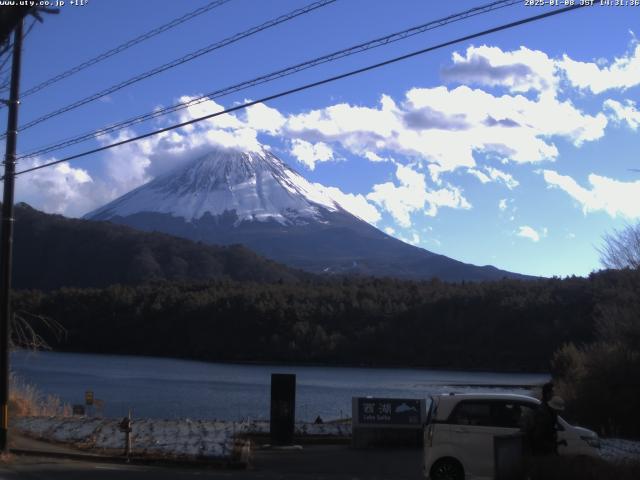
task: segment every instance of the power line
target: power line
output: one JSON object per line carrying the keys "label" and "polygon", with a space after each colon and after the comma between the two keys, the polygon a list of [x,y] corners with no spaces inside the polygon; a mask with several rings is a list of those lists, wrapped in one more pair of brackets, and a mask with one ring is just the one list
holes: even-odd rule
{"label": "power line", "polygon": [[[13,43],[8,43],[0,52],[0,56],[5,54],[6,53],[7,53],[6,57],[5,57],[0,65],[0,71],[4,69],[7,63],[9,58],[11,58],[11,53],[10,53],[12,46],[13,48]],[[1,90],[6,90],[6,88],[2,88],[4,89],[0,89]],[[4,73],[8,73],[6,72],[1,72]]]}
{"label": "power line", "polygon": [[169,22],[153,29],[94,57],[51,78],[21,93],[22,98],[31,95],[56,83],[85,69],[111,57],[177,26],[220,6],[232,0],[216,0]]}
{"label": "power line", "polygon": [[23,36],[23,40],[25,40],[28,36],[34,27],[35,24],[37,20],[36,18],[33,18],[31,23],[27,29]]}
{"label": "power line", "polygon": [[62,159],[45,163],[40,165],[19,171],[14,175],[20,175],[86,156],[137,141],[146,138],[177,129],[212,118],[244,109],[260,103],[266,102],[356,75],[418,56],[426,53],[493,33],[505,30],[591,5],[589,4],[577,4],[505,24],[429,47],[361,68],[317,81],[264,97],[260,99],[231,107],[222,111],[203,116],[117,142],[66,157]]}
{"label": "power line", "polygon": [[445,25],[519,3],[522,0],[500,0],[455,14],[398,32],[381,37],[344,49],[237,84],[223,88],[191,100],[187,102],[180,102],[171,106],[149,112],[117,123],[103,128],[72,137],[54,144],[39,148],[21,156],[20,158],[27,158],[52,152],[126,128],[195,105],[218,98],[303,71],[310,68],[405,39],[426,31],[441,27]]}
{"label": "power line", "polygon": [[45,121],[108,95],[126,87],[158,74],[172,68],[176,67],[210,52],[224,47],[250,36],[277,25],[291,20],[297,17],[333,3],[338,0],[319,0],[304,7],[297,9],[245,31],[234,35],[223,40],[207,46],[144,73],[136,76],[54,111],[44,115],[19,127],[19,131],[25,130]]}

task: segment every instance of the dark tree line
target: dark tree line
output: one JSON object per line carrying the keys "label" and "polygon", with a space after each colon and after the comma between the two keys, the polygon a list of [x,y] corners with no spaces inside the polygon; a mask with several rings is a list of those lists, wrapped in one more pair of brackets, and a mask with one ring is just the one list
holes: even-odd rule
{"label": "dark tree line", "polygon": [[510,370],[547,371],[554,352],[568,342],[583,344],[594,340],[595,325],[602,310],[639,284],[637,272],[622,271],[594,274],[587,278],[548,279],[536,281],[505,280],[496,282],[450,284],[438,281],[414,282],[389,279],[350,278],[274,283],[240,282],[225,280],[202,283],[166,282],[134,286],[116,285],[101,289],[61,289],[50,292],[22,291],[15,298],[16,309],[52,318],[64,326],[67,332],[64,338],[48,338],[53,348],[63,350],[172,356],[215,361],[265,361],[373,365],[393,365]]}

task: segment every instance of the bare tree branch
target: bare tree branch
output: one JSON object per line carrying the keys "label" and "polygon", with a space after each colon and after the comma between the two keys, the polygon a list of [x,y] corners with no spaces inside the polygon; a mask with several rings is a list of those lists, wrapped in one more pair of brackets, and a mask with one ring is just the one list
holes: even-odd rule
{"label": "bare tree branch", "polygon": [[619,230],[615,230],[611,233],[607,234],[603,237],[603,244],[598,250],[600,257],[601,264],[606,268],[615,269],[621,269],[628,268],[635,269],[640,268],[640,221],[634,225],[628,225]]}
{"label": "bare tree branch", "polygon": [[[24,311],[15,311],[12,324],[12,333],[10,341],[11,348],[21,348],[33,350],[48,350],[51,348],[43,337],[38,331],[48,330],[53,336],[57,340],[66,335],[66,331],[59,322],[43,316]],[[35,326],[40,322],[40,326]]]}

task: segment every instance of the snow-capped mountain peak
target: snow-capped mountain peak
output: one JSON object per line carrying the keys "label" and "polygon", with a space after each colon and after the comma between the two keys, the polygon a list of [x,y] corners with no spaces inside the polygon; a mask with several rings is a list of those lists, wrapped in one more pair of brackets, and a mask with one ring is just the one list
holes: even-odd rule
{"label": "snow-capped mountain peak", "polygon": [[348,273],[416,278],[439,278],[453,281],[495,279],[514,275],[491,267],[475,267],[407,244],[386,234],[351,213],[330,197],[330,190],[308,181],[267,150],[242,152],[226,150],[216,150],[155,179],[87,215],[90,220],[106,220],[146,231],[157,231],[210,244],[226,245],[241,244],[268,258],[311,272],[327,274]]}
{"label": "snow-capped mountain peak", "polygon": [[322,221],[322,209],[333,212],[343,209],[321,189],[308,181],[267,150],[244,152],[229,150],[215,150],[200,158],[161,176],[87,215],[90,219],[109,219],[115,217],[125,217],[138,213],[161,213],[183,218],[189,222],[200,219],[206,214],[214,216],[235,212],[238,221],[267,221],[272,220],[284,225],[312,220]]}

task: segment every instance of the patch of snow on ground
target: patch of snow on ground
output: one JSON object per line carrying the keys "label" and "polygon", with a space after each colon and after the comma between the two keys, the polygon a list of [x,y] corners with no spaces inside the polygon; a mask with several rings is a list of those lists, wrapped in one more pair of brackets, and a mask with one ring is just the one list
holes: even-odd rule
{"label": "patch of snow on ground", "polygon": [[[133,422],[132,440],[134,452],[140,454],[227,459],[233,455],[237,436],[269,433],[269,422],[258,420],[235,422],[208,420],[180,420],[140,419]],[[87,449],[124,451],[124,434],[119,429],[119,419],[79,417],[25,417],[17,419],[16,428],[30,436],[41,439],[71,444]],[[601,439],[601,455],[604,459],[617,462],[635,460],[640,461],[640,441],[617,439]],[[351,435],[351,423],[296,423],[295,428],[295,436],[322,436],[347,437]]]}
{"label": "patch of snow on ground", "polygon": [[640,461],[640,441],[617,439],[614,438],[610,439],[601,439],[601,455],[604,459],[617,462],[630,461]]}
{"label": "patch of snow on ground", "polygon": [[[228,458],[233,455],[236,437],[241,434],[269,434],[269,422],[255,420],[240,422],[232,422],[201,420],[181,420],[141,419],[132,423],[132,442],[134,452],[141,454],[214,458]],[[27,417],[16,420],[16,428],[26,434],[39,439],[73,444],[82,448],[102,450],[124,450],[125,434],[119,430],[119,420],[81,417]],[[311,435],[338,436],[351,436],[351,424],[336,424],[332,423],[320,424],[298,423],[295,427],[295,434],[299,436]]]}
{"label": "patch of snow on ground", "polygon": [[[134,452],[146,454],[214,458],[230,458],[234,449],[234,425],[230,422],[175,420],[133,420],[132,440]],[[16,428],[26,434],[39,439],[73,444],[80,447],[99,450],[124,450],[125,434],[119,430],[119,419],[101,419],[78,417],[29,417],[16,420]]]}

